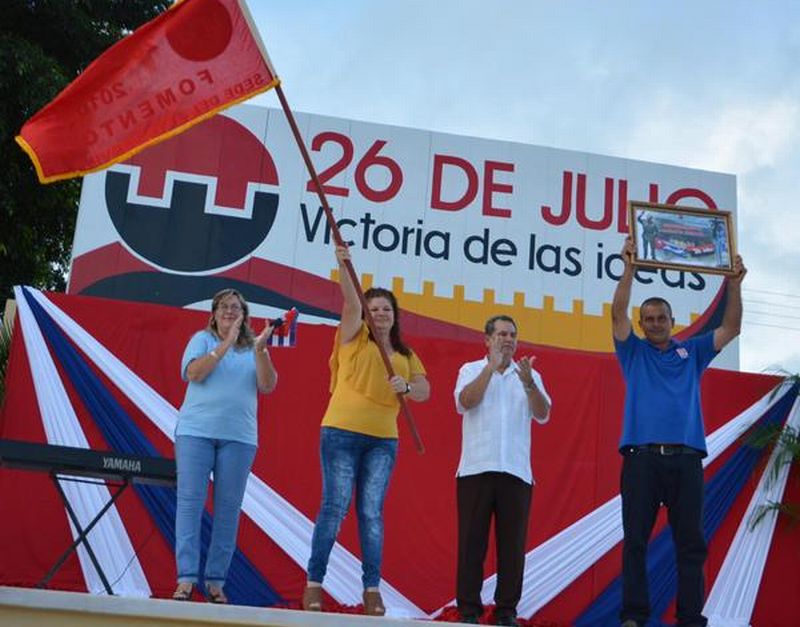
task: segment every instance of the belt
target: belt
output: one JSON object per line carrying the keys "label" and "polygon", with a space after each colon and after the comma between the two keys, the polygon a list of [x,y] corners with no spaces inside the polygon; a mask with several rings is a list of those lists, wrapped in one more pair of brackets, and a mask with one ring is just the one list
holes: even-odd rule
{"label": "belt", "polygon": [[652,453],[664,456],[680,454],[701,454],[701,451],[694,448],[683,445],[673,444],[644,444],[646,445],[628,446],[623,447],[623,452],[627,454]]}

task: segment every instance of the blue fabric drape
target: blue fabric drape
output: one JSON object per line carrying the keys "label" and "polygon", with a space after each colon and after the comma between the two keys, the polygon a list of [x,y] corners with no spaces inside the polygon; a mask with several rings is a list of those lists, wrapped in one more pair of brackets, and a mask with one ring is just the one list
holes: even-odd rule
{"label": "blue fabric drape", "polygon": [[[754,448],[742,442],[736,451],[706,484],[703,525],[707,542],[712,538],[751,474],[764,450]],[[670,526],[666,526],[649,544],[647,559],[647,567],[652,616],[647,627],[659,627],[665,624],[655,617],[662,617],[676,594],[677,578],[675,557]],[[622,581],[619,575],[575,621],[576,627],[618,626],[622,595]],[[769,425],[782,424],[786,419],[797,394],[796,386],[769,409],[755,425]]]}
{"label": "blue fabric drape", "polygon": [[[111,449],[123,453],[144,456],[159,456],[158,452],[137,427],[131,418],[89,366],[77,350],[38,302],[30,294],[28,288],[23,288],[24,294],[42,332],[74,389],[97,425]],[[234,554],[225,589],[231,603],[255,606],[269,606],[284,602],[238,547]],[[133,487],[169,546],[175,547],[175,524],[176,496],[173,488],[148,485],[134,484]],[[210,539],[212,519],[209,513],[204,511],[202,521],[201,572],[206,559],[206,550]]]}

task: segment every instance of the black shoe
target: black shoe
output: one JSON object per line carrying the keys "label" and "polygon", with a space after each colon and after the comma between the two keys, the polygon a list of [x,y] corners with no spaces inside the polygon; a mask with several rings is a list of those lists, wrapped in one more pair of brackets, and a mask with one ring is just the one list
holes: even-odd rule
{"label": "black shoe", "polygon": [[460,621],[461,623],[470,624],[479,624],[479,620],[478,616],[473,615],[470,615],[466,616],[462,616],[460,617]]}
{"label": "black shoe", "polygon": [[519,624],[514,616],[501,616],[495,617],[494,624],[496,625],[503,626],[518,627]]}

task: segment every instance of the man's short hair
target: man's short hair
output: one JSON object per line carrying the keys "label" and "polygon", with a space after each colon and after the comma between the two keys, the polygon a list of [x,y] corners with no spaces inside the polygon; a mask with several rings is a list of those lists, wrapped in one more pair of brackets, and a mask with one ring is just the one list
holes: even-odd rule
{"label": "man's short hair", "polygon": [[659,297],[650,297],[643,301],[640,307],[640,318],[641,316],[641,311],[647,306],[656,305],[661,305],[666,307],[668,311],[670,318],[674,317],[673,316],[672,309],[670,303],[666,299]]}
{"label": "man's short hair", "polygon": [[490,318],[486,321],[484,329],[485,335],[490,336],[494,333],[495,329],[495,325],[497,321],[504,321],[512,324],[517,331],[517,325],[513,318],[507,315],[495,315]]}

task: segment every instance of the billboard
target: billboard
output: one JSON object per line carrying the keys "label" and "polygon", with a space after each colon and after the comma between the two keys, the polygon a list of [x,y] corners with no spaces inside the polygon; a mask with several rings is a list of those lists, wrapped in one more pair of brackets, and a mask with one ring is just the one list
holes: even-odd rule
{"label": "billboard", "polygon": [[[296,116],[342,233],[352,247],[354,265],[364,284],[393,288],[408,316],[408,332],[457,339],[474,338],[488,316],[503,312],[517,319],[521,341],[562,348],[610,353],[610,302],[623,266],[618,254],[628,230],[627,201],[634,200],[736,211],[736,179],[732,175],[572,151],[312,115]],[[330,231],[282,110],[240,104],[105,171],[84,178],[69,284],[69,293],[187,306],[206,306],[213,293],[224,286],[239,286],[260,316],[297,306],[304,322],[336,322],[340,303]],[[723,278],[689,271],[642,269],[636,273],[632,304],[657,294],[671,301],[679,330],[684,337],[717,325],[724,305]],[[734,343],[714,362],[717,367],[738,368],[738,348]]]}

